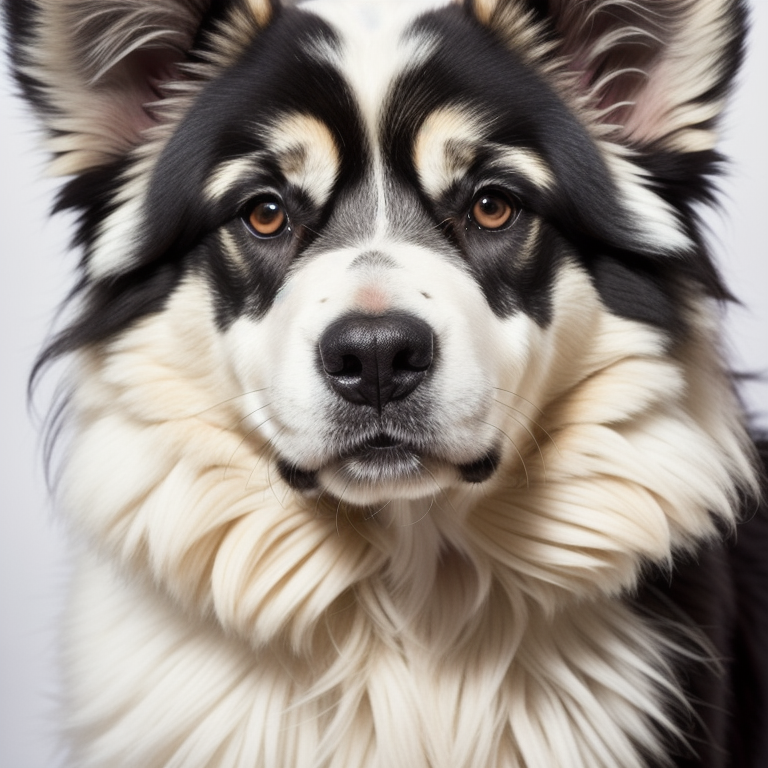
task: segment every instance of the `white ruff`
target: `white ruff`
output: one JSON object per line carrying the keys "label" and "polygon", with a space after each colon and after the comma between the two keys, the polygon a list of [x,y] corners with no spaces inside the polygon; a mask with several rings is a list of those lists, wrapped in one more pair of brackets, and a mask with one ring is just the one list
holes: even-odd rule
{"label": "white ruff", "polygon": [[735,480],[749,475],[736,410],[707,346],[691,343],[682,362],[668,359],[654,332],[602,312],[587,278],[576,271],[561,278],[553,326],[536,342],[540,351],[521,390],[543,410],[530,420],[540,448],[499,409],[522,457],[512,451],[500,480],[478,491],[454,490],[420,502],[392,502],[369,519],[341,502],[301,498],[279,481],[263,439],[243,426],[236,385],[211,318],[203,285],[191,281],[179,289],[168,308],[100,351],[83,357],[75,405],[76,433],[63,487],[67,507],[87,537],[121,566],[119,572],[86,557],[73,596],[68,654],[73,766],[337,768],[641,767],[640,749],[661,752],[666,708],[679,694],[665,661],[672,649],[653,628],[623,606],[620,593],[635,582],[642,560],[668,560],[672,549],[715,534],[709,512],[731,521]]}

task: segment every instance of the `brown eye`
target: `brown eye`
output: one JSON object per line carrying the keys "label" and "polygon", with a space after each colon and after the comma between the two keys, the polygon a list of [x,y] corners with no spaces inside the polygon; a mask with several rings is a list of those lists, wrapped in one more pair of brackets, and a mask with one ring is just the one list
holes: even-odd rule
{"label": "brown eye", "polygon": [[281,202],[277,199],[273,198],[269,198],[256,203],[248,215],[247,221],[251,230],[257,235],[264,237],[270,237],[279,235],[285,227],[287,222],[287,216]]}
{"label": "brown eye", "polygon": [[480,227],[487,230],[498,230],[514,222],[518,213],[518,209],[507,196],[499,192],[493,191],[483,191],[475,199],[469,217]]}

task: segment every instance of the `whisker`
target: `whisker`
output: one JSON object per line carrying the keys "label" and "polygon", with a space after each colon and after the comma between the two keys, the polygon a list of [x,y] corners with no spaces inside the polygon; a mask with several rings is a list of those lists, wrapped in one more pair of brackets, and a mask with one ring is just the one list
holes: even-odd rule
{"label": "whisker", "polygon": [[376,516],[390,504],[391,504],[393,500],[391,497],[386,503],[370,514],[365,516],[364,519],[367,521],[372,520]]}
{"label": "whisker", "polygon": [[[319,495],[316,500],[315,507],[315,515],[319,514],[319,506],[321,501],[328,491],[328,486],[326,485],[323,489]],[[339,467],[334,473],[331,478],[331,480],[335,479],[342,471],[344,467]]]}
{"label": "whisker", "polygon": [[426,511],[421,517],[416,520],[409,523],[405,523],[400,527],[411,527],[417,524],[426,518],[430,513],[435,503],[435,495],[433,495],[431,499],[430,505]]}
{"label": "whisker", "polygon": [[[339,518],[340,510],[344,495],[352,480],[350,479],[345,486],[340,495],[336,510],[335,520],[336,524],[337,535],[340,537]],[[348,513],[346,516],[349,521]]]}
{"label": "whisker", "polygon": [[[544,482],[547,483],[546,470],[546,465],[543,452],[539,443],[531,429],[522,421],[512,414],[508,414],[508,416],[525,429],[528,433],[536,446],[541,458],[544,477]],[[500,405],[522,414],[524,416],[520,410],[501,401],[496,398],[493,398],[496,403]]]}
{"label": "whisker", "polygon": [[433,493],[431,500],[430,505],[424,514],[416,520],[403,525],[402,527],[411,527],[427,517],[436,503],[436,499],[438,494],[446,496],[450,506],[453,508],[452,504],[448,498],[443,488],[441,488],[434,475],[422,461],[417,458],[416,460],[423,471],[427,473],[438,491],[436,495]]}
{"label": "whisker", "polygon": [[287,429],[287,425],[285,425],[265,444],[260,452],[260,455],[258,460],[251,471],[245,486],[247,490],[251,480],[255,472],[258,468],[264,458],[267,454],[267,451],[276,439]]}
{"label": "whisker", "polygon": [[244,421],[252,416],[259,411],[269,406],[273,403],[269,402],[259,407],[248,413],[238,420],[237,424],[238,428]]}
{"label": "whisker", "polygon": [[[285,510],[285,507],[274,488],[271,478],[271,466],[272,462],[267,459],[267,473],[268,483],[273,495],[280,505],[283,510]],[[265,452],[268,445],[268,443],[265,447]]]}
{"label": "whisker", "polygon": [[270,387],[263,387],[261,388],[247,391],[221,401],[211,406],[190,415],[192,417],[196,417],[222,406],[235,400],[267,390]]}
{"label": "whisker", "polygon": [[496,429],[509,440],[520,459],[526,478],[526,487],[530,490],[530,480],[527,468],[522,454],[513,440],[506,432],[496,425],[492,424],[488,421],[480,420],[484,423]]}
{"label": "whisker", "polygon": [[447,489],[441,487],[432,472],[425,466],[421,460],[417,458],[417,461],[424,470],[429,475],[437,490],[437,494],[432,496],[439,509],[442,509],[437,501],[437,496],[442,496],[447,503],[451,511],[457,516],[459,516],[459,512],[454,505],[448,493]]}
{"label": "whisker", "polygon": [[531,401],[515,392],[501,387],[494,386],[493,388],[499,391],[504,392],[511,395],[516,398],[522,400],[526,403],[532,406],[541,416],[545,415],[543,411]]}
{"label": "whisker", "polygon": [[[560,452],[556,442],[550,433],[537,421],[530,416],[526,414],[520,409],[514,407],[496,398],[493,398],[498,402],[507,407],[517,411],[526,418],[530,420],[533,424],[541,430],[550,441],[557,452],[560,454]],[[543,417],[544,413],[530,401],[523,397],[509,390],[503,389],[495,386],[494,389],[505,392],[525,401],[538,411]]]}
{"label": "whisker", "polygon": [[[227,474],[237,453],[250,436],[258,430],[262,426],[275,416],[270,416],[252,429],[247,432],[234,450],[228,461],[224,471],[223,479],[227,480]],[[256,409],[257,411],[262,409]]]}

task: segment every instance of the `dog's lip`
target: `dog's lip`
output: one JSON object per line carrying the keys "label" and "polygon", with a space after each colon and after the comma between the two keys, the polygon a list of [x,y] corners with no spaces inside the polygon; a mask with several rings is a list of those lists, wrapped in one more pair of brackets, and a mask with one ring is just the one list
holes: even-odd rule
{"label": "dog's lip", "polygon": [[380,481],[411,477],[422,474],[425,470],[425,463],[436,462],[440,464],[451,465],[463,481],[472,484],[483,482],[491,477],[498,467],[501,453],[499,446],[494,446],[471,462],[461,463],[443,460],[431,455],[420,447],[387,432],[381,431],[363,438],[339,451],[329,463],[314,469],[304,469],[280,458],[278,462],[279,470],[284,479],[297,490],[308,492],[316,490],[320,487],[319,474],[336,464],[336,472],[350,475],[350,479],[372,483]]}
{"label": "dog's lip", "polygon": [[339,455],[340,466],[356,474],[361,473],[367,475],[367,481],[375,482],[379,475],[392,477],[399,476],[405,477],[420,473],[426,456],[419,448],[390,434],[380,432],[349,447]]}
{"label": "dog's lip", "polygon": [[340,458],[352,458],[372,452],[378,453],[393,452],[397,452],[420,453],[419,449],[415,446],[397,437],[385,432],[379,432],[372,436],[368,437],[345,448],[340,452]]}

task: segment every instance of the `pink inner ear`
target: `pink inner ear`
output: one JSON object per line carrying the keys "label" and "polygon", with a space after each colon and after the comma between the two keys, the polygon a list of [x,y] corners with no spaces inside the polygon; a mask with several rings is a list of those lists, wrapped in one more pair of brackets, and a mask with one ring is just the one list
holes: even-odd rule
{"label": "pink inner ear", "polygon": [[624,59],[617,57],[612,61],[600,61],[598,65],[582,67],[577,59],[570,66],[579,73],[577,83],[582,92],[592,94],[591,103],[599,112],[601,122],[620,127],[621,135],[642,142],[654,141],[665,133],[665,116],[674,95],[673,86],[669,79],[672,74],[663,59],[656,61],[633,61],[629,56]]}
{"label": "pink inner ear", "polygon": [[624,128],[623,133],[634,140],[648,143],[660,138],[670,130],[667,124],[668,115],[674,98],[674,79],[675,73],[665,60],[662,60],[648,73],[645,86],[636,96],[634,106],[626,112],[623,122]]}
{"label": "pink inner ear", "polygon": [[577,83],[582,93],[589,96],[591,104],[598,110],[600,122],[621,127],[621,133],[626,137],[641,141],[650,141],[664,134],[663,121],[674,92],[666,78],[671,74],[665,60],[674,36],[681,23],[680,14],[683,4],[678,0],[674,2],[607,2],[600,0],[550,0],[550,10],[555,27],[561,38],[561,52],[570,60],[569,67],[578,76]]}
{"label": "pink inner ear", "polygon": [[107,90],[111,96],[106,107],[108,119],[118,121],[114,125],[122,125],[120,130],[127,141],[133,144],[139,140],[141,133],[159,122],[159,117],[153,106],[167,98],[162,86],[171,81],[180,79],[181,75],[178,66],[181,56],[176,50],[158,49],[140,49],[129,54],[110,71],[99,85]]}

